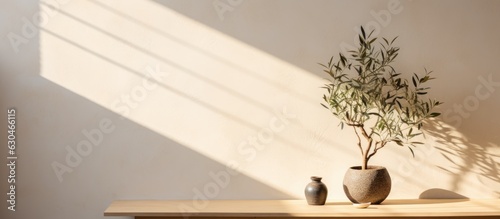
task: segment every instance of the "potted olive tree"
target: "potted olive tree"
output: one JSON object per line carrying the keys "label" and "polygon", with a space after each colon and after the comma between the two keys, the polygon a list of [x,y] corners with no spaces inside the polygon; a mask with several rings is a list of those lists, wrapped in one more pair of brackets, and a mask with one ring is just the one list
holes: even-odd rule
{"label": "potted olive tree", "polygon": [[324,107],[340,120],[340,126],[351,128],[357,136],[357,146],[361,154],[360,166],[351,167],[347,172],[344,178],[344,190],[348,198],[354,203],[361,203],[370,202],[376,204],[381,203],[389,194],[391,186],[391,180],[388,172],[384,167],[368,165],[369,161],[381,149],[392,143],[409,149],[414,157],[413,148],[422,143],[413,139],[422,134],[421,129],[425,120],[441,115],[433,110],[442,102],[425,98],[430,88],[424,85],[432,79],[430,71],[425,70],[425,75],[405,75],[397,71],[392,65],[398,54],[399,48],[392,45],[397,38],[389,40],[383,37],[381,41],[372,36],[373,30],[368,35],[362,27],[359,36],[359,45],[357,49],[350,51],[346,54],[340,53],[336,60],[332,57],[327,64],[321,64],[329,77],[329,81],[323,88],[327,91],[323,98],[325,102]]}

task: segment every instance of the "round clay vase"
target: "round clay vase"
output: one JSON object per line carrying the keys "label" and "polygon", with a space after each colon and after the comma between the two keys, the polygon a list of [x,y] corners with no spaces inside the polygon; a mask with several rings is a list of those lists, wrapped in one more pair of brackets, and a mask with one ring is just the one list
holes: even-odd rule
{"label": "round clay vase", "polygon": [[321,182],[322,177],[312,176],[311,178],[312,182],[311,182],[306,186],[305,190],[305,194],[307,202],[310,205],[324,205],[326,201],[328,192],[327,188],[325,184]]}
{"label": "round clay vase", "polygon": [[346,195],[352,203],[365,203],[370,202],[373,204],[379,204],[385,200],[389,194],[391,189],[391,179],[389,173],[385,167],[377,166],[368,166],[368,168],[364,170],[359,166],[354,166],[349,169],[346,173],[343,182],[343,188]]}

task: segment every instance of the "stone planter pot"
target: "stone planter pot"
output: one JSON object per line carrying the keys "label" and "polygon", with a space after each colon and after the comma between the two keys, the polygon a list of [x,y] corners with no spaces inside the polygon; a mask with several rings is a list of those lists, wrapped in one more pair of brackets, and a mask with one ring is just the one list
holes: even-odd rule
{"label": "stone planter pot", "polygon": [[344,178],[343,183],[344,192],[351,202],[356,203],[363,203],[370,202],[373,204],[379,204],[385,200],[389,194],[391,189],[391,179],[389,174],[385,167],[377,166],[368,166],[368,169],[362,170],[360,166],[355,166],[348,169],[346,173]]}

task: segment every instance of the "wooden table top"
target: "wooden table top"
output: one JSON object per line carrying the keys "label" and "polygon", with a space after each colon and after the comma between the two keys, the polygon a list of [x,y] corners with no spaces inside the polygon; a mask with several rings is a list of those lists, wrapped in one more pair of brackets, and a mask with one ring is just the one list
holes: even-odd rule
{"label": "wooden table top", "polygon": [[443,217],[468,216],[500,216],[500,199],[471,199],[407,199],[402,200],[387,200],[379,205],[372,205],[365,209],[357,209],[350,202],[344,201],[327,201],[326,205],[320,206],[308,206],[305,200],[194,200],[120,200],[112,202],[108,208],[104,211],[104,216],[169,217],[183,217],[187,216],[198,217],[422,217],[426,216]]}

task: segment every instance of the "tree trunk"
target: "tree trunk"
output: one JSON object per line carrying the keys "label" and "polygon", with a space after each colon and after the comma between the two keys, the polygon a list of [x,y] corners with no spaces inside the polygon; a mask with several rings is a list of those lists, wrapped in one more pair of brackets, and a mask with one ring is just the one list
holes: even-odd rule
{"label": "tree trunk", "polygon": [[368,169],[367,168],[367,164],[368,162],[367,155],[366,153],[361,157],[363,157],[362,162],[362,167],[361,165],[362,170]]}

